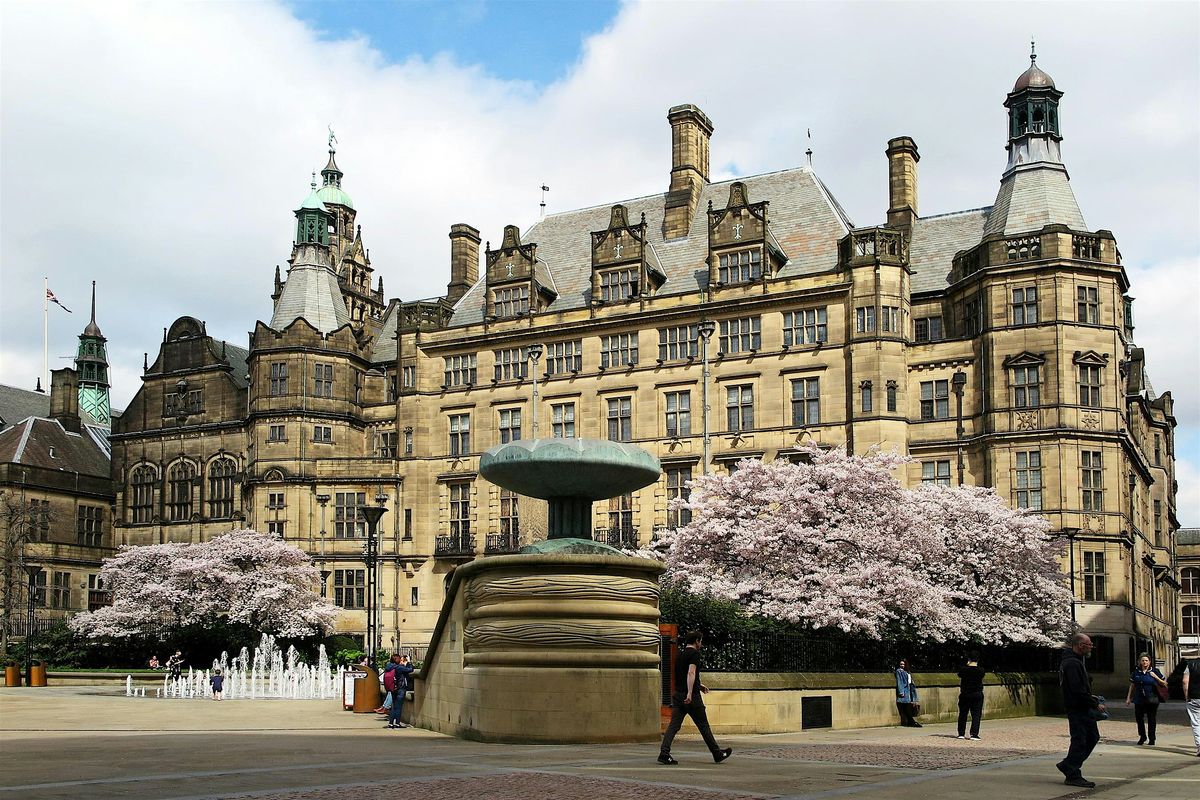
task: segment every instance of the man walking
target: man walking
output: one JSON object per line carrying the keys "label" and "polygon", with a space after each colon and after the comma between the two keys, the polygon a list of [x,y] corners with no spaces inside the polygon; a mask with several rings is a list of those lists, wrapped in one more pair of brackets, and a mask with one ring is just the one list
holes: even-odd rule
{"label": "man walking", "polygon": [[1186,702],[1186,706],[1196,747],[1196,756],[1200,758],[1200,659],[1193,659],[1188,661],[1187,667],[1184,673],[1182,686]]}
{"label": "man walking", "polygon": [[678,763],[671,755],[671,746],[676,735],[680,729],[685,715],[690,716],[701,734],[716,763],[721,763],[731,755],[732,748],[720,749],[711,731],[701,695],[710,691],[700,681],[700,650],[702,646],[702,634],[698,631],[690,631],[682,637],[683,648],[677,656],[674,673],[674,690],[672,694],[672,717],[663,738],[657,762],[666,765],[674,765]]}
{"label": "man walking", "polygon": [[1092,752],[1100,737],[1094,711],[1104,712],[1105,708],[1091,692],[1091,682],[1084,660],[1094,648],[1089,636],[1081,632],[1072,637],[1069,650],[1064,654],[1060,668],[1060,682],[1069,725],[1070,745],[1066,757],[1055,765],[1064,775],[1066,785],[1088,788],[1094,788],[1096,784],[1084,778],[1081,772],[1082,766]]}

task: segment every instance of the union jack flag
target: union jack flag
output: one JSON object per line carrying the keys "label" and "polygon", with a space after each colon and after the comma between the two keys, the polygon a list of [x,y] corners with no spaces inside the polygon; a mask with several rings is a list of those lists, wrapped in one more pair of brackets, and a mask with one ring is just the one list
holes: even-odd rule
{"label": "union jack flag", "polygon": [[74,313],[60,302],[53,292],[48,287],[46,290],[46,299],[51,302],[57,305],[61,308],[69,313]]}

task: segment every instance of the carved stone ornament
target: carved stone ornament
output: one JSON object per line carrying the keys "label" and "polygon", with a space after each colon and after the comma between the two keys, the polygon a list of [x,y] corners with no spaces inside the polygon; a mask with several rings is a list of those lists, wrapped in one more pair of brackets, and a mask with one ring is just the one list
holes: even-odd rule
{"label": "carved stone ornament", "polygon": [[558,647],[581,648],[653,648],[659,645],[659,627],[652,623],[638,623],[630,621],[594,622],[555,620],[539,620],[534,622],[494,621],[470,624],[465,633],[465,642],[468,648],[517,647],[531,648]]}
{"label": "carved stone ornament", "polygon": [[1094,430],[1100,428],[1100,416],[1095,413],[1086,413],[1081,416],[1081,423],[1083,427]]}
{"label": "carved stone ornament", "polygon": [[1092,514],[1085,517],[1084,520],[1084,525],[1085,529],[1095,532],[1099,532],[1103,531],[1104,525],[1103,518],[1099,515]]}
{"label": "carved stone ornament", "polygon": [[517,576],[488,580],[477,579],[468,586],[464,594],[471,605],[491,603],[535,596],[539,598],[552,598],[560,600],[598,600],[656,602],[659,593],[657,584],[643,579],[613,577],[600,584],[589,576],[548,575],[544,576]]}
{"label": "carved stone ornament", "polygon": [[1017,418],[1016,429],[1024,431],[1035,430],[1038,426],[1038,413],[1035,411],[1026,411],[1024,412],[1017,412]]}

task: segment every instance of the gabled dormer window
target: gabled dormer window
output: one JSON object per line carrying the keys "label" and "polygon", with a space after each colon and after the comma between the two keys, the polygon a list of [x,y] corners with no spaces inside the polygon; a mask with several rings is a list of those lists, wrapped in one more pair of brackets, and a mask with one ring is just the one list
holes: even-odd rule
{"label": "gabled dormer window", "polygon": [[761,259],[761,248],[756,247],[748,249],[721,254],[718,259],[718,282],[725,285],[751,282],[760,279],[762,274]]}
{"label": "gabled dormer window", "polygon": [[606,303],[623,301],[639,296],[639,270],[636,266],[602,271],[599,273],[600,285],[600,300]]}
{"label": "gabled dormer window", "polygon": [[494,290],[493,299],[493,313],[498,318],[509,318],[523,316],[529,312],[530,307],[528,283]]}

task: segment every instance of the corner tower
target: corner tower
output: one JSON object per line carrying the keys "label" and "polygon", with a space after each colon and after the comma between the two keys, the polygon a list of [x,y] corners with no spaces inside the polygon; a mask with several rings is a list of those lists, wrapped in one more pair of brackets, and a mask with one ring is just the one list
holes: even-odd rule
{"label": "corner tower", "polygon": [[328,142],[328,160],[321,172],[321,186],[314,188],[314,194],[329,214],[328,237],[332,255],[332,264],[345,300],[350,318],[356,322],[380,317],[384,308],[382,282],[380,278],[378,289],[373,289],[374,278],[368,252],[363,243],[361,226],[356,224],[356,211],[353,201],[342,186],[344,174],[336,162],[336,138],[330,130]]}
{"label": "corner tower", "polygon": [[111,427],[111,414],[109,372],[106,349],[106,340],[96,322],[95,280],[92,284],[91,313],[90,320],[83,333],[79,335],[79,344],[75,361],[78,378],[78,388],[79,408],[100,426],[107,428]]}

